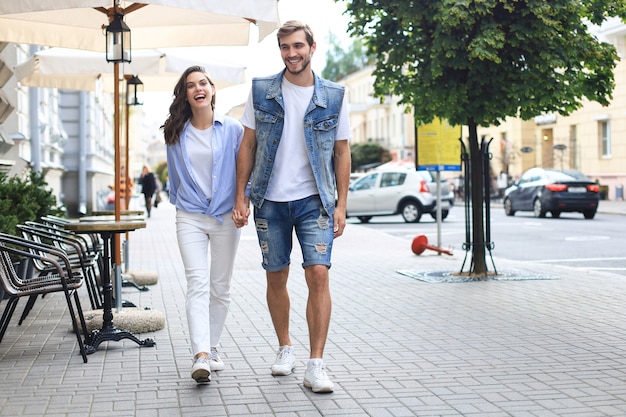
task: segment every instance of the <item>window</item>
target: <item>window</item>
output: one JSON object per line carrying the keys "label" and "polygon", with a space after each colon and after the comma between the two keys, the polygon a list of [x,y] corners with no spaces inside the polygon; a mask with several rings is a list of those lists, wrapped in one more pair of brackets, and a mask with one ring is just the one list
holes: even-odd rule
{"label": "window", "polygon": [[362,178],[356,182],[354,186],[354,190],[364,190],[371,189],[375,187],[376,181],[378,175],[379,174],[375,173]]}
{"label": "window", "polygon": [[611,145],[610,124],[610,120],[603,120],[598,122],[598,130],[600,149],[600,153],[602,157],[611,157]]}
{"label": "window", "polygon": [[397,186],[403,184],[405,179],[406,175],[405,173],[391,172],[386,172],[382,174],[381,183],[380,188],[387,187]]}

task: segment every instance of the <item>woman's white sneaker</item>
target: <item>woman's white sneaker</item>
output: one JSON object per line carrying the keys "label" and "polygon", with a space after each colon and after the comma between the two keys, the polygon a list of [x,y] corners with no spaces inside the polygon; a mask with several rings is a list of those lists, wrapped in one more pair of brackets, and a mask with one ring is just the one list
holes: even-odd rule
{"label": "woman's white sneaker", "polygon": [[334,385],[327,375],[325,369],[322,359],[313,359],[308,362],[304,377],[304,386],[311,388],[314,393],[328,393],[333,392]]}
{"label": "woman's white sneaker", "polygon": [[210,370],[213,371],[220,371],[224,370],[225,367],[223,362],[219,355],[216,347],[212,347],[210,353]]}
{"label": "woman's white sneaker", "polygon": [[205,384],[210,382],[210,361],[208,357],[204,356],[199,356],[201,357],[195,359],[192,367],[191,376],[198,384]]}

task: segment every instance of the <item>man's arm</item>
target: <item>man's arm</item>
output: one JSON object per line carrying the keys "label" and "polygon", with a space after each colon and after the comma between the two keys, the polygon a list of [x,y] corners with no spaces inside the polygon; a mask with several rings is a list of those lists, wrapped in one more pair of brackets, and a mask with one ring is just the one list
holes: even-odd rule
{"label": "man's arm", "polygon": [[346,224],[346,214],[347,194],[349,185],[349,181],[351,169],[351,155],[348,140],[336,140],[334,147],[334,165],[337,194],[337,202],[334,214],[334,223],[335,231],[334,236],[338,237],[342,235]]}
{"label": "man's arm", "polygon": [[249,197],[246,197],[245,193],[250,177],[255,158],[256,148],[256,134],[254,130],[244,126],[244,135],[238,151],[236,173],[236,186],[235,203],[232,216],[236,226],[242,227],[248,224],[248,217],[250,213],[249,204]]}

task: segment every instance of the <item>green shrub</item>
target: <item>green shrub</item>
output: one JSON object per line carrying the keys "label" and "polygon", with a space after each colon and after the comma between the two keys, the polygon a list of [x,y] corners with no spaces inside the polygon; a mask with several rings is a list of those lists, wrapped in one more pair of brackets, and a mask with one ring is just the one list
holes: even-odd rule
{"label": "green shrub", "polygon": [[0,232],[16,235],[17,233],[16,226],[27,221],[36,221],[47,215],[53,215],[60,216],[64,214],[63,210],[57,206],[56,198],[50,190],[46,188],[48,184],[45,180],[43,173],[32,172],[28,178],[24,179],[13,177],[9,178],[5,173],[0,173]]}

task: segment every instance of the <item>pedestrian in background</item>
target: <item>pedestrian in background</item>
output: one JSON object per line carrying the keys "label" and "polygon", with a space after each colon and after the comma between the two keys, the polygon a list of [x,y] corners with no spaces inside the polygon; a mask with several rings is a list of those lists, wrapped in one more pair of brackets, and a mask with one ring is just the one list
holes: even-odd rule
{"label": "pedestrian in background", "polygon": [[144,196],[145,206],[148,218],[152,217],[151,216],[152,202],[154,194],[158,189],[158,187],[155,175],[151,172],[149,167],[147,165],[143,165],[140,177],[139,182],[141,186],[141,192]]}
{"label": "pedestrian in background", "polygon": [[211,372],[223,370],[225,365],[217,350],[224,327],[231,299],[230,292],[235,257],[240,237],[240,230],[234,224],[232,217],[235,194],[236,160],[244,129],[238,121],[215,111],[215,86],[203,67],[193,66],[184,71],[174,89],[174,97],[169,109],[169,115],[162,127],[167,150],[169,200],[176,208],[176,228],[178,244],[184,266],[187,283],[186,309],[193,360],[191,376],[197,383],[208,383],[211,379]]}
{"label": "pedestrian in background", "polygon": [[[290,301],[287,286],[294,228],[303,254],[303,266],[308,289],[306,313],[310,344],[309,358],[304,375],[304,385],[316,392],[333,392],[334,386],[326,372],[323,357],[330,322],[332,305],[329,283],[333,239],[342,235],[346,224],[346,203],[351,164],[348,140],[350,136],[349,116],[343,86],[320,78],[312,72],[311,61],[316,46],[310,26],[298,21],[288,21],[277,31],[278,44],[285,69],[278,74],[254,80],[242,119],[245,130],[237,167],[237,194],[233,217],[238,227],[247,224],[250,200],[254,207],[254,219],[267,279],[267,302],[279,345],[276,359],[271,368],[272,375],[290,375],[296,366],[295,352],[289,335]],[[250,191],[246,196],[246,188],[250,180]]]}

